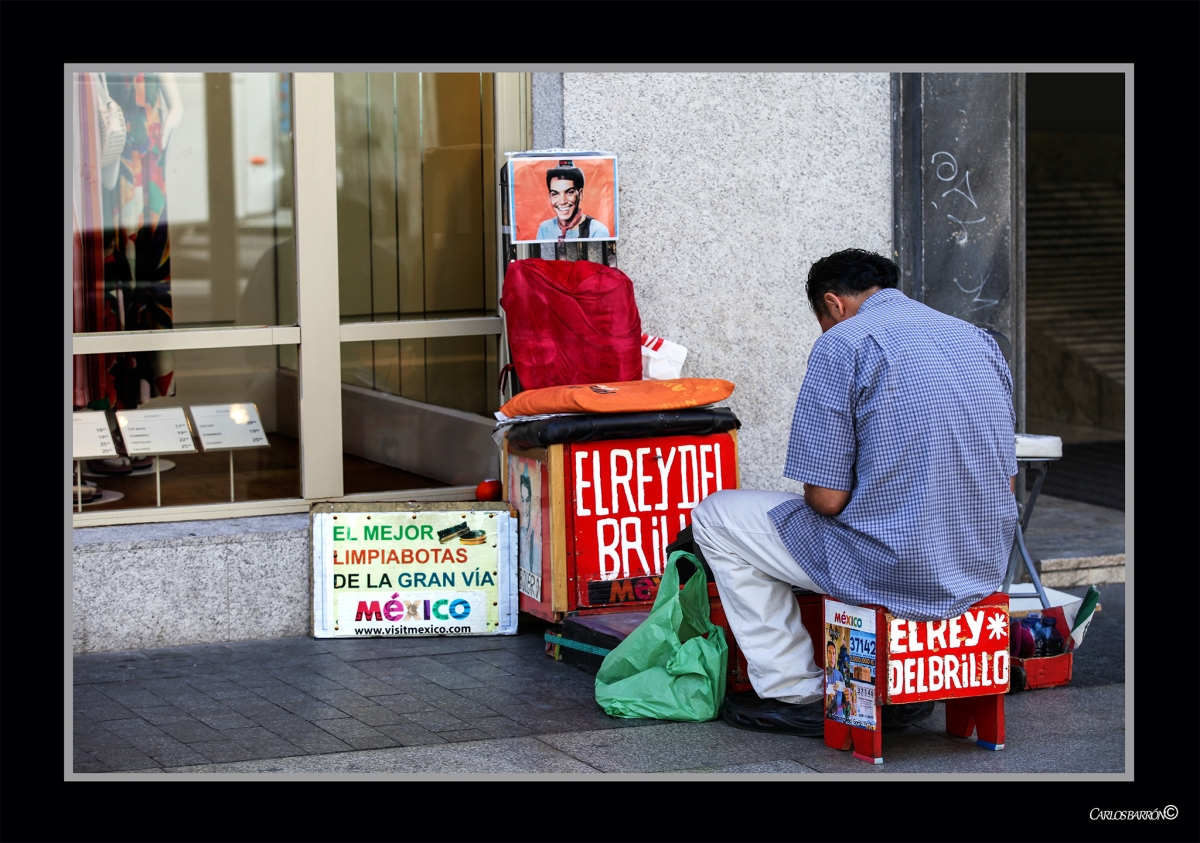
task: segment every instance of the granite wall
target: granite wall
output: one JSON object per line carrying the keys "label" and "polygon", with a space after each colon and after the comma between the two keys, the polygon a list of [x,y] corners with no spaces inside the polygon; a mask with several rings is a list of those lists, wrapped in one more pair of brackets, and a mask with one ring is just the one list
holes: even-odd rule
{"label": "granite wall", "polygon": [[73,653],[84,653],[307,635],[311,632],[311,564],[308,514],[203,521],[177,522],[77,529],[73,531]]}
{"label": "granite wall", "polygon": [[803,281],[813,260],[850,246],[891,254],[892,218],[890,81],[887,73],[568,73],[535,75],[533,93],[535,140],[557,141],[553,115],[561,113],[563,147],[609,150],[619,155],[620,266],[634,281],[644,331],[684,344],[689,350],[684,376],[728,378],[738,386],[729,403],[740,419],[742,487],[799,491],[799,485],[781,477],[792,412],[810,348],[821,332],[804,296]]}

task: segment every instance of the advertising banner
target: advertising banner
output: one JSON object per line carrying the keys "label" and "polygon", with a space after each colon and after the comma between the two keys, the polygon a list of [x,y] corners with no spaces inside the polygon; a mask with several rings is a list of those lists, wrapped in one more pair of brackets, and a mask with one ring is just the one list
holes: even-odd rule
{"label": "advertising banner", "polygon": [[892,704],[1006,693],[1010,682],[1010,665],[1009,610],[1004,604],[971,608],[958,616],[946,620],[914,622],[885,615],[889,640],[887,667],[887,703]]}
{"label": "advertising banner", "polygon": [[692,509],[704,498],[719,490],[737,487],[736,443],[729,433],[700,436],[683,436],[609,441],[571,445],[565,457],[566,490],[572,514],[568,553],[573,552],[577,561],[577,587],[580,606],[643,600],[653,593],[667,559],[666,548],[690,522]]}
{"label": "advertising banner", "polygon": [[547,243],[578,240],[613,241],[618,239],[617,163],[614,154],[562,152],[543,155],[539,153],[510,154],[509,163],[510,206],[513,210],[513,243]]}
{"label": "advertising banner", "polygon": [[517,622],[516,560],[517,554],[517,519],[505,503],[378,503],[313,505],[312,514],[313,570],[314,574],[313,627],[315,637],[515,634]]}
{"label": "advertising banner", "polygon": [[858,607],[827,599],[824,601],[825,653],[825,710],[827,719],[853,726],[873,730],[877,728],[875,691],[877,648],[875,610]]}

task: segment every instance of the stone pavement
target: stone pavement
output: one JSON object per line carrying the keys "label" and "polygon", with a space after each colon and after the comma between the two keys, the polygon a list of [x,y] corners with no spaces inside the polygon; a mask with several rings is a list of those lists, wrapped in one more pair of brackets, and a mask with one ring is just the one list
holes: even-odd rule
{"label": "stone pavement", "polygon": [[1102,586],[1101,608],[1076,659],[1074,681],[1067,687],[1024,692],[1006,698],[1007,748],[996,754],[944,733],[944,706],[919,726],[884,734],[884,765],[872,766],[825,747],[820,739],[768,735],[735,729],[721,721],[696,724],[610,718],[594,703],[593,676],[543,655],[542,624],[532,624],[516,636],[430,639],[315,640],[308,637],[78,655],[74,657],[74,773],[83,773],[554,774],[699,772],[803,774],[974,773],[1123,773],[1125,769],[1125,587]]}

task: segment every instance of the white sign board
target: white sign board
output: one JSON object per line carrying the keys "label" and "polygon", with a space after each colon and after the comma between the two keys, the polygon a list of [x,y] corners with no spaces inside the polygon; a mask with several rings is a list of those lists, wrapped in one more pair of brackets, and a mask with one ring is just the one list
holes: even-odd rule
{"label": "white sign board", "polygon": [[200,405],[189,408],[201,446],[206,451],[270,447],[254,403]]}
{"label": "white sign board", "polygon": [[196,448],[192,438],[189,424],[183,409],[178,407],[149,410],[118,410],[116,415],[129,456],[196,452]]}
{"label": "white sign board", "polygon": [[73,412],[73,459],[85,459],[110,458],[118,456],[117,450],[113,441],[106,416],[103,411]]}
{"label": "white sign board", "polygon": [[347,504],[315,504],[311,526],[314,572],[314,637],[366,637],[516,634],[518,609],[516,574],[517,520],[504,503],[411,504],[380,502],[360,505],[353,512]]}

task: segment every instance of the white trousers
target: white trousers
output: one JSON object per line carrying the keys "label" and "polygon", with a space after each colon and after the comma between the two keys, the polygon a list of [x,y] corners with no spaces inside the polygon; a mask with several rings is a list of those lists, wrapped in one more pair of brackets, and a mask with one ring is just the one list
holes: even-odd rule
{"label": "white trousers", "polygon": [[804,704],[823,697],[824,673],[815,665],[813,643],[802,622],[799,607],[791,589],[793,585],[818,593],[824,593],[801,568],[782,541],[767,513],[782,502],[800,497],[791,493],[747,490],[724,490],[707,497],[692,511],[693,537],[713,572],[717,588],[734,637],[747,660],[750,683],[759,697]]}

